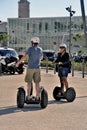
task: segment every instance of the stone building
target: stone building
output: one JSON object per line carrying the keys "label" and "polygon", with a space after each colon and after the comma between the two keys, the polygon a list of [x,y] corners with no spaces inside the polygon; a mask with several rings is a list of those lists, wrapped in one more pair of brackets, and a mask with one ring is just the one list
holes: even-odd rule
{"label": "stone building", "polygon": [[30,7],[30,2],[26,0],[20,0],[18,3],[18,17],[21,18],[29,18],[30,16],[30,9],[29,5]]}
{"label": "stone building", "polygon": [[[31,18],[30,15],[30,8],[29,6],[30,4],[31,3],[26,0],[20,0],[18,3],[18,18],[8,18],[8,34],[10,35],[9,46],[14,48],[18,51],[21,52],[26,50],[28,46],[32,46],[31,45],[30,41],[32,37],[37,36],[40,38],[40,46],[44,49],[48,49],[57,51],[60,43],[66,43],[69,48],[69,42],[70,24],[70,18],[68,17],[47,17]],[[71,44],[72,44],[71,46],[72,52],[74,47],[74,46],[78,46],[78,48],[81,46],[85,47],[85,40],[79,40],[79,42],[74,40],[73,37],[75,34],[79,33],[82,35],[84,31],[83,30],[83,24],[82,17],[80,16],[74,16],[76,17],[72,17],[71,22],[71,31],[72,35]]]}
{"label": "stone building", "polygon": [[[8,21],[8,32],[10,36],[10,40],[9,45],[19,51],[24,51],[27,47],[31,45],[30,41],[33,36],[38,36],[40,39],[40,46],[44,49],[48,49],[52,50],[55,49],[57,50],[60,43],[64,42],[65,43],[69,46],[69,25],[70,25],[69,21],[69,17],[48,17],[46,18],[9,18]],[[71,29],[72,35],[79,33],[82,34],[83,32],[83,26],[82,17],[78,17],[80,16],[76,17],[72,17],[72,27]],[[85,46],[85,42],[82,42],[83,46]],[[74,46],[75,42],[73,39],[73,44]],[[78,44],[80,43],[75,43]]]}
{"label": "stone building", "polygon": [[0,21],[0,34],[5,33],[7,33],[7,22],[4,22]]}

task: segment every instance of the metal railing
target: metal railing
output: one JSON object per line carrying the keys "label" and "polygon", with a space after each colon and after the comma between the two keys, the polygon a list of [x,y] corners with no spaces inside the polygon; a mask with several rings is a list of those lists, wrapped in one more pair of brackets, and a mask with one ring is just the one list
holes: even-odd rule
{"label": "metal railing", "polygon": [[[86,66],[86,63],[84,58],[82,59],[81,68],[81,72],[82,78],[85,78],[86,74],[86,68],[85,70]],[[75,67],[75,62],[73,57],[71,60],[72,67],[71,68],[71,74],[73,78],[75,75],[75,70],[76,72]],[[48,58],[46,58],[46,73],[48,73],[50,69],[49,68],[48,62]],[[54,63],[54,66],[53,71],[55,75],[56,73],[56,63]],[[79,72],[79,71],[78,70],[78,72]]]}

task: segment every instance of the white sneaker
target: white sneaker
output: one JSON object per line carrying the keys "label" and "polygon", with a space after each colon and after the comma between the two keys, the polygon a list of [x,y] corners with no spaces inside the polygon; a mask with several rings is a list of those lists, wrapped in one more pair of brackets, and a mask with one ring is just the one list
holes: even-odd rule
{"label": "white sneaker", "polygon": [[39,101],[40,99],[40,97],[38,96],[36,96],[36,100]]}
{"label": "white sneaker", "polygon": [[26,96],[26,101],[28,101],[32,99],[32,97],[30,96]]}

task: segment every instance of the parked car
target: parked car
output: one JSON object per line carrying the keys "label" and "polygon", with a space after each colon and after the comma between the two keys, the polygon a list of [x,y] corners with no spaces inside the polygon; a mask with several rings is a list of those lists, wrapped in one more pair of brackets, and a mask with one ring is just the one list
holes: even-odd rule
{"label": "parked car", "polygon": [[5,57],[9,55],[9,56],[13,56],[18,58],[18,54],[17,54],[16,50],[12,49],[13,48],[4,47],[0,47],[0,57]]}
{"label": "parked car", "polygon": [[86,61],[87,63],[87,55],[78,55],[74,57],[74,61],[77,62],[82,62],[84,58],[85,63]]}
{"label": "parked car", "polygon": [[54,56],[55,52],[52,50],[43,50],[43,59],[49,58],[48,59],[48,60],[53,61],[54,60]]}

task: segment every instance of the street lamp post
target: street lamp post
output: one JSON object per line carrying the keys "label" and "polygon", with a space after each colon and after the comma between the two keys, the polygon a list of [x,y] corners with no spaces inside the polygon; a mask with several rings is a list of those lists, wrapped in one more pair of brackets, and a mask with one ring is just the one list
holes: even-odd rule
{"label": "street lamp post", "polygon": [[70,29],[69,34],[69,53],[71,56],[71,18],[75,13],[76,12],[72,10],[72,6],[68,7],[65,9],[69,12],[70,16],[69,15],[70,19],[70,23],[69,28]]}
{"label": "street lamp post", "polygon": [[80,0],[81,8],[82,16],[83,22],[84,32],[85,36],[86,48],[87,46],[87,33],[86,20],[85,13],[84,0]]}

